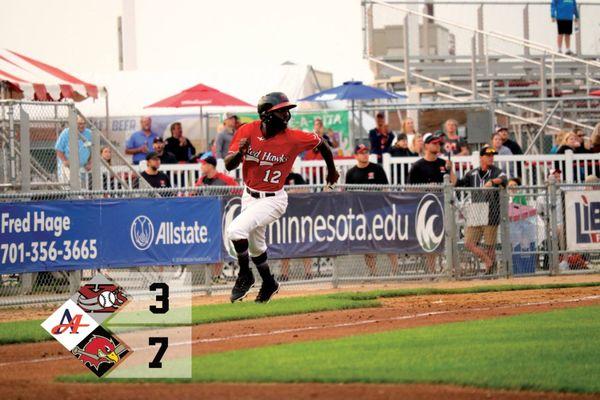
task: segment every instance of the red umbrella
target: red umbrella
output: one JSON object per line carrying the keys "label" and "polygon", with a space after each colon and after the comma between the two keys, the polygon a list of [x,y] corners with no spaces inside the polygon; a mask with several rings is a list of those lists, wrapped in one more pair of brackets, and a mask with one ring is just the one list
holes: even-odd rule
{"label": "red umbrella", "polygon": [[592,91],[591,90],[590,95],[595,96],[600,96],[600,89],[596,90]]}
{"label": "red umbrella", "polygon": [[184,90],[177,94],[166,98],[155,103],[147,106],[145,108],[173,107],[177,108],[182,107],[194,107],[217,106],[246,106],[251,107],[252,105],[218,90],[202,84],[197,85]]}
{"label": "red umbrella", "polygon": [[[203,116],[202,108],[209,106],[243,106],[252,107],[252,105],[232,96],[211,87],[201,84],[199,84],[184,90],[179,93],[147,106],[144,108],[161,108],[200,107],[201,130],[203,130],[202,124]],[[208,133],[206,138],[208,146]]]}

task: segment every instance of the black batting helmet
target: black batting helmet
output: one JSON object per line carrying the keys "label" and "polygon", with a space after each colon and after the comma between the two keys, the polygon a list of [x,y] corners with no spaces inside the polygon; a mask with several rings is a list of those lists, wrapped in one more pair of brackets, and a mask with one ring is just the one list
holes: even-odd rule
{"label": "black batting helmet", "polygon": [[296,107],[296,104],[290,103],[288,97],[284,93],[280,92],[273,92],[265,95],[261,97],[258,103],[257,110],[259,116],[261,116],[268,112],[283,109],[290,109]]}

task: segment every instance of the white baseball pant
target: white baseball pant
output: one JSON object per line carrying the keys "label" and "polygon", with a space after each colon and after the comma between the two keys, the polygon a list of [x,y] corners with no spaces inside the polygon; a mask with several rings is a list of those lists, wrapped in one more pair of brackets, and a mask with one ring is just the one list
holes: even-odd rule
{"label": "white baseball pant", "polygon": [[285,213],[288,203],[288,196],[284,189],[274,192],[276,196],[263,197],[265,192],[253,191],[261,194],[260,198],[252,197],[244,187],[241,203],[241,212],[230,224],[227,229],[227,237],[232,241],[247,239],[249,243],[249,255],[256,258],[267,250],[265,235],[267,226],[278,219]]}

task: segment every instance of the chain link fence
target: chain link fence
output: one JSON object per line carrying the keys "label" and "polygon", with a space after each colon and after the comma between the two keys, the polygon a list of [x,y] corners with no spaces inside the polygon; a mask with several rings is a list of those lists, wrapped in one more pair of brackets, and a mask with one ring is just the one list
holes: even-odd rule
{"label": "chain link fence", "polygon": [[[585,196],[582,204],[593,208],[590,220],[584,228],[592,234],[593,240],[600,239],[600,232],[592,230],[600,224],[600,203],[590,196],[600,193],[600,185],[563,185],[551,183],[545,186],[511,186],[507,189],[477,188],[455,188],[449,185],[429,186],[386,186],[342,185],[335,187],[335,191],[420,192],[444,194],[445,232],[445,251],[440,254],[406,254],[400,248],[396,254],[370,254],[316,257],[287,260],[271,260],[270,264],[274,273],[285,287],[303,289],[335,288],[350,285],[412,280],[495,278],[516,276],[600,272],[600,244],[593,245],[586,250],[569,250],[567,246],[566,218],[568,193]],[[0,306],[49,303],[63,301],[83,282],[87,281],[100,272],[111,276],[111,269],[76,271],[53,271],[19,274],[0,274]],[[112,198],[192,197],[197,196],[240,196],[240,187],[209,187],[181,189],[98,191],[70,191],[0,194],[0,207],[3,202],[18,202]],[[125,271],[133,276],[167,270],[191,273],[193,291],[197,294],[228,293],[232,288],[238,268],[234,260],[215,264],[179,265],[120,269],[121,276]],[[323,186],[293,186],[318,196]]]}

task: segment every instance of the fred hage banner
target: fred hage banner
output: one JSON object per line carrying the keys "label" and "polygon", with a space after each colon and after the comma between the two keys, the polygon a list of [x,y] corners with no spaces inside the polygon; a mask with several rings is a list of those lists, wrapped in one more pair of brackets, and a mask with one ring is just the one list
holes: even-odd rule
{"label": "fred hage banner", "polygon": [[80,201],[59,201],[16,203],[3,203],[0,213],[0,273],[9,273],[113,267],[128,267],[148,265],[196,264],[218,262],[221,258],[221,202],[218,198],[197,197],[193,198],[151,199],[111,199]]}
{"label": "fred hage banner", "polygon": [[568,250],[580,251],[581,250],[597,250],[600,246],[600,190],[593,191],[569,191],[565,192],[565,219],[567,246]]}
{"label": "fred hage banner", "polygon": [[[386,193],[346,192],[348,193],[289,194],[289,204],[286,212],[280,219],[269,226],[265,232],[271,258],[295,258],[352,254],[385,253],[438,253],[443,251],[444,227],[443,196],[429,193]],[[223,199],[223,231],[240,212],[241,202],[239,198]],[[231,256],[235,255],[232,243],[224,237],[225,253]]]}

